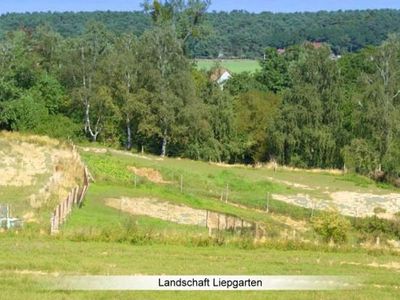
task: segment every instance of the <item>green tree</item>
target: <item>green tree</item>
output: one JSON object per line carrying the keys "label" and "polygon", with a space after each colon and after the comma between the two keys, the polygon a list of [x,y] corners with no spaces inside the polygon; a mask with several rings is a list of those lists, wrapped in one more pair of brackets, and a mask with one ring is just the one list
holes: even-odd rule
{"label": "green tree", "polygon": [[281,100],[279,96],[270,92],[250,91],[245,93],[238,95],[236,100],[234,109],[235,113],[235,130],[240,138],[244,149],[242,159],[246,162],[255,162],[264,161],[269,158],[265,156],[267,151],[267,132],[272,123]]}
{"label": "green tree", "polygon": [[104,127],[106,119],[102,114],[108,111],[101,109],[97,109],[95,114],[92,110],[92,107],[103,107],[104,103],[109,103],[109,101],[104,101],[107,97],[100,98],[96,97],[98,93],[105,95],[104,89],[99,88],[104,84],[104,72],[102,72],[102,67],[111,47],[111,38],[103,24],[92,22],[87,25],[87,30],[82,37],[70,40],[67,44],[68,49],[64,58],[63,67],[64,65],[63,74],[64,83],[70,88],[73,101],[81,107],[84,121],[84,131],[89,136],[92,141],[96,141],[99,135]]}
{"label": "green tree", "polygon": [[260,61],[261,70],[256,74],[257,80],[261,83],[266,86],[269,91],[277,92],[281,91],[289,86],[289,79],[288,68],[289,64],[285,59],[284,55],[279,54],[275,48],[268,47],[265,51],[263,60]]}
{"label": "green tree", "polygon": [[174,141],[176,137],[181,136],[184,126],[181,121],[183,117],[184,107],[188,105],[193,100],[194,92],[194,87],[191,78],[190,66],[188,61],[184,55],[179,41],[174,30],[169,26],[164,27],[156,27],[152,30],[147,32],[142,36],[139,56],[142,66],[139,76],[141,82],[140,86],[148,92],[150,96],[146,101],[148,111],[143,116],[139,125],[139,132],[150,138],[154,138],[161,139],[161,156],[167,155],[167,144]]}
{"label": "green tree", "polygon": [[178,38],[181,42],[184,50],[190,37],[195,39],[203,37],[208,31],[204,22],[205,14],[211,3],[211,0],[170,0],[160,1],[156,0],[152,1],[148,0],[143,3],[146,12],[150,14],[154,23],[159,26],[173,26],[176,32]]}

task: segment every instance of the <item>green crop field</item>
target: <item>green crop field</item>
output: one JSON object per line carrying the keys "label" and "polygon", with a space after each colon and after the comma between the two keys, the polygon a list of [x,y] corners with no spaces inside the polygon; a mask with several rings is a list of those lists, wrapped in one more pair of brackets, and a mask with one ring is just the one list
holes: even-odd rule
{"label": "green crop field", "polygon": [[223,67],[234,73],[249,72],[254,72],[261,68],[260,67],[259,62],[256,60],[242,59],[225,59],[221,60],[203,59],[197,59],[196,61],[199,69],[203,69],[208,70],[212,68],[216,63],[220,63]]}
{"label": "green crop field", "polygon": [[[22,231],[0,232],[1,247],[0,256],[0,299],[130,299],[135,298],[158,299],[247,299],[336,299],[340,298],[359,299],[395,299],[399,289],[399,252],[386,249],[362,248],[357,245],[358,233],[351,230],[347,244],[332,247],[323,242],[313,231],[309,223],[312,211],[270,198],[268,214],[266,210],[266,194],[291,195],[307,192],[317,198],[338,190],[383,195],[392,193],[394,188],[379,185],[361,176],[336,173],[293,170],[286,168],[271,169],[220,165],[183,159],[164,158],[108,149],[82,147],[79,151],[94,178],[82,207],[74,209],[58,235],[52,237],[48,233],[48,224],[28,223]],[[160,274],[227,275],[350,275],[358,278],[358,290],[316,292],[135,292],[71,292],[46,290],[45,285],[49,277],[64,275],[84,275],[100,275],[156,275]],[[266,231],[264,240],[256,241],[251,231],[239,233],[221,231],[210,237],[207,228],[191,225],[184,225],[144,215],[133,215],[107,205],[107,199],[122,197],[133,199],[152,198],[197,209],[205,209],[236,216],[262,225]],[[132,168],[148,172],[135,176]],[[281,235],[297,230],[296,237]],[[229,199],[224,198],[228,189]]]}

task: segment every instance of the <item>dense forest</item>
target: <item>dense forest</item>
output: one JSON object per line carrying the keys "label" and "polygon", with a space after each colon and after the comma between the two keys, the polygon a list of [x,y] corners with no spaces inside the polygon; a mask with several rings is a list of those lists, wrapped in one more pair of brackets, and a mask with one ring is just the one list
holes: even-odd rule
{"label": "dense forest", "polygon": [[[347,11],[307,13],[272,13],[266,12],[257,14],[244,11],[222,12],[207,12],[204,17],[203,38],[199,40],[192,38],[189,44],[189,52],[192,57],[205,57],[214,58],[220,55],[231,57],[258,58],[262,56],[265,47],[283,48],[307,41],[317,41],[329,43],[336,53],[352,52],[370,45],[378,45],[386,39],[389,33],[399,32],[400,10],[381,10]],[[0,37],[4,37],[7,32],[23,28],[33,30],[39,25],[48,24],[63,37],[74,37],[84,34],[87,21],[96,21],[104,24],[107,30],[115,34],[128,33],[133,33],[138,37],[153,24],[149,15],[143,12],[86,12],[74,13],[70,12],[58,13],[43,12],[22,14],[12,13],[0,16]]]}
{"label": "dense forest", "polygon": [[118,33],[108,30],[104,24],[96,21],[88,22],[80,35],[64,37],[47,24],[29,30],[25,28],[7,33],[0,43],[0,129],[26,131],[62,138],[91,141],[128,149],[134,148],[161,155],[178,156],[210,161],[255,163],[275,160],[282,164],[300,167],[344,168],[382,180],[398,181],[400,168],[400,36],[391,34],[381,45],[366,47],[356,52],[343,55],[341,59],[332,59],[332,49],[326,44],[317,47],[311,43],[304,43],[286,48],[285,53],[278,53],[275,48],[265,48],[260,70],[253,74],[247,73],[235,74],[222,88],[211,79],[210,72],[199,71],[186,52],[188,46],[202,29],[205,6],[188,6],[175,9],[161,5],[148,7],[152,25],[138,38],[134,32]]}

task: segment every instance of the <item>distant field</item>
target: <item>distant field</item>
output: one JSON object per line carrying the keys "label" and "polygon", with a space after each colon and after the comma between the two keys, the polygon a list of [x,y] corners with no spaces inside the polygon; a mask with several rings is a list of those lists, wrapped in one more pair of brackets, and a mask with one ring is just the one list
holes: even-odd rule
{"label": "distant field", "polygon": [[249,72],[254,72],[260,68],[259,64],[257,60],[241,59],[227,59],[223,60],[203,59],[198,59],[197,62],[198,68],[201,69],[209,70],[216,62],[220,62],[223,67],[229,70],[234,73]]}

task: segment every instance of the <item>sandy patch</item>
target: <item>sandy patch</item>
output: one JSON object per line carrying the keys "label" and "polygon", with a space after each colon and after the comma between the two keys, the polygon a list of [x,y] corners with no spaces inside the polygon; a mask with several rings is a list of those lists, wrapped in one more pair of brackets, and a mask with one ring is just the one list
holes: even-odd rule
{"label": "sandy patch", "polygon": [[400,194],[394,193],[383,195],[377,195],[369,193],[363,193],[349,192],[344,191],[340,192],[331,193],[330,195],[333,201],[343,214],[362,217],[374,215],[374,209],[378,207],[382,208],[387,212],[385,213],[379,214],[380,217],[385,218],[391,218],[395,212],[400,211]]}
{"label": "sandy patch", "polygon": [[34,209],[47,205],[56,205],[58,201],[65,198],[70,190],[83,180],[83,165],[79,156],[74,147],[66,145],[61,145],[59,141],[45,137],[31,136],[27,136],[16,133],[10,133],[0,132],[0,142],[3,147],[0,151],[0,188],[9,186],[20,188],[28,187],[32,194],[26,193],[22,193],[20,201],[24,203],[15,214],[22,216],[25,222],[38,222],[37,217],[34,213]]}
{"label": "sandy patch", "polygon": [[139,176],[147,178],[150,181],[154,183],[163,184],[172,183],[169,181],[165,181],[159,171],[149,168],[137,168],[132,166],[128,166],[128,170]]}
{"label": "sandy patch", "polygon": [[311,209],[322,210],[336,210],[344,215],[356,217],[366,217],[375,215],[374,210],[378,207],[385,209],[386,213],[380,213],[378,216],[382,218],[390,219],[394,217],[394,214],[400,211],[400,194],[395,194],[395,193],[384,195],[378,195],[366,193],[347,192],[343,191],[344,192],[337,192],[329,194],[332,199],[315,199],[306,194],[288,195],[273,194],[272,197],[276,200],[282,201],[291,204]]}
{"label": "sandy patch", "polygon": [[306,185],[293,182],[282,180],[277,179],[272,177],[265,177],[270,181],[282,184],[293,187],[305,190],[314,190],[314,188],[312,188]]}
{"label": "sandy patch", "polygon": [[99,153],[102,154],[107,153],[107,149],[103,148],[89,147],[82,147],[81,150],[85,152]]}
{"label": "sandy patch", "polygon": [[166,201],[161,201],[157,199],[147,198],[135,198],[133,199],[127,198],[114,199],[106,199],[105,203],[109,206],[135,215],[143,215],[152,217],[175,223],[187,225],[195,225],[203,227],[225,229],[233,228],[250,227],[253,225],[239,218],[218,213],[199,209],[195,209],[187,206],[173,204]]}
{"label": "sandy patch", "polygon": [[0,151],[0,157],[2,158],[0,172],[0,186],[27,186],[35,184],[35,177],[38,175],[44,174],[49,171],[46,165],[45,147],[35,145],[29,143],[24,142],[20,143],[7,143],[12,148],[7,151]]}
{"label": "sandy patch", "polygon": [[20,275],[25,275],[44,276],[50,276],[48,275],[54,276],[58,276],[61,274],[57,272],[49,272],[33,270],[0,270],[0,274],[1,273],[11,274],[9,273]]}
{"label": "sandy patch", "polygon": [[343,261],[339,263],[341,264],[339,265],[363,265],[371,267],[380,268],[384,268],[397,271],[400,272],[400,262],[391,262],[384,264],[379,264],[375,262],[374,262],[367,264],[360,263],[356,262],[349,262]]}

